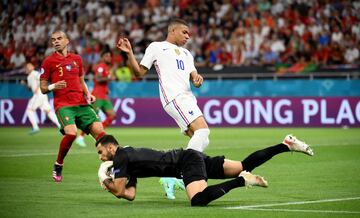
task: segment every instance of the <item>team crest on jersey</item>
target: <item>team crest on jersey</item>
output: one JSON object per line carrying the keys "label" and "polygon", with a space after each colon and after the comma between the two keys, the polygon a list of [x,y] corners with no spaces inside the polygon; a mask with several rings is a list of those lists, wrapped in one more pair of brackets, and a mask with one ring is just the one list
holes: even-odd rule
{"label": "team crest on jersey", "polygon": [[100,73],[103,73],[104,72],[104,68],[100,67],[99,67],[97,71]]}
{"label": "team crest on jersey", "polygon": [[70,71],[72,67],[71,66],[69,63],[68,66],[67,64],[65,68],[68,70],[66,71]]}
{"label": "team crest on jersey", "polygon": [[175,53],[178,55],[180,55],[180,50],[179,49],[175,49]]}

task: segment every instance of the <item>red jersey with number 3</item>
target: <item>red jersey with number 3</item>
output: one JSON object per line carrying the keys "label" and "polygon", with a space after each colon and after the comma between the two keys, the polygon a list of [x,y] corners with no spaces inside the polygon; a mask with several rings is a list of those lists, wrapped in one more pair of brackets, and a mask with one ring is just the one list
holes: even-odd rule
{"label": "red jersey with number 3", "polygon": [[85,73],[83,71],[82,60],[80,56],[72,53],[70,53],[65,57],[55,52],[44,60],[41,67],[41,73],[40,80],[47,80],[52,84],[62,80],[66,80],[66,88],[53,91],[54,97],[54,104],[55,110],[63,107],[70,106],[86,105],[87,103],[80,81],[80,77]]}
{"label": "red jersey with number 3", "polygon": [[109,91],[108,86],[109,81],[99,82],[95,79],[98,77],[103,78],[108,78],[110,75],[109,69],[105,63],[99,63],[99,64],[95,66],[94,70],[95,74],[94,83],[94,88],[92,92],[93,95],[98,99],[108,99],[108,98]]}

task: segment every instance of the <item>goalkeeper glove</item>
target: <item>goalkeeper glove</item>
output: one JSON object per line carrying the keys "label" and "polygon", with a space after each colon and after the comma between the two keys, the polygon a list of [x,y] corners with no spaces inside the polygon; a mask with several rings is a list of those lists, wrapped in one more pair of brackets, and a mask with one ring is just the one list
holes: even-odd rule
{"label": "goalkeeper glove", "polygon": [[113,166],[113,161],[106,161],[102,163],[99,168],[98,173],[99,180],[102,187],[106,189],[106,186],[103,184],[104,180],[108,179],[112,179],[110,178],[112,177],[108,176],[108,172],[109,168]]}

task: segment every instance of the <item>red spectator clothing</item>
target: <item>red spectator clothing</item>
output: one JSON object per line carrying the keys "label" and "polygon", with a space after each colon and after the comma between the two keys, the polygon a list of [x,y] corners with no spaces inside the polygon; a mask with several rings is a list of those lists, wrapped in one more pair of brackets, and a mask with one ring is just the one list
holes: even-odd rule
{"label": "red spectator clothing", "polygon": [[296,63],[289,68],[288,67],[287,72],[294,73],[299,73],[303,71],[308,64],[303,62],[298,62]]}
{"label": "red spectator clothing", "polygon": [[178,3],[178,5],[180,9],[180,10],[184,10],[188,8],[188,7],[191,2],[190,0],[180,0]]}
{"label": "red spectator clothing", "polygon": [[331,52],[330,48],[326,46],[327,47],[324,47],[320,49],[316,50],[314,56],[317,61],[325,64],[327,63]]}
{"label": "red spectator clothing", "polygon": [[110,75],[109,69],[105,63],[99,63],[99,64],[95,66],[94,70],[95,74],[94,83],[94,88],[92,92],[93,95],[98,99],[108,99],[108,92],[109,94],[108,85],[109,81],[99,82],[95,79],[98,77],[104,78],[108,78]]}
{"label": "red spectator clothing", "polygon": [[47,80],[52,84],[62,80],[65,80],[67,84],[67,87],[63,89],[53,90],[54,98],[54,104],[55,110],[64,107],[69,106],[73,106],[84,105],[88,104],[84,95],[83,89],[80,82],[80,77],[84,75],[83,69],[82,60],[80,56],[75,54],[70,53],[65,57],[55,52],[44,60],[41,67],[41,73],[40,80]]}
{"label": "red spectator clothing", "polygon": [[231,53],[230,53],[226,51],[222,51],[218,53],[217,56],[217,57],[221,64],[226,65],[232,64],[231,63],[233,58]]}
{"label": "red spectator clothing", "polygon": [[160,3],[159,0],[147,0],[147,4],[150,8],[154,8],[158,6],[159,6]]}
{"label": "red spectator clothing", "polygon": [[303,42],[307,42],[312,38],[312,34],[309,30],[305,30],[302,36],[301,37],[301,38]]}
{"label": "red spectator clothing", "polygon": [[9,61],[10,61],[12,55],[15,51],[15,47],[13,46],[6,46],[3,53],[4,57]]}
{"label": "red spectator clothing", "polygon": [[117,63],[122,63],[124,60],[122,55],[116,52],[114,52],[114,53],[111,60],[111,65],[115,65]]}

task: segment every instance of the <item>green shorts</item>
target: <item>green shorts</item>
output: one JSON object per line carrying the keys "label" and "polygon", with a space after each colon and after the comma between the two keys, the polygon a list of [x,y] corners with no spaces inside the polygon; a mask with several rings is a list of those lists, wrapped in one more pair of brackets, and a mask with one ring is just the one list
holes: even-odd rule
{"label": "green shorts", "polygon": [[58,119],[61,126],[60,132],[61,131],[64,135],[64,127],[71,124],[75,124],[76,126],[87,134],[90,132],[89,127],[92,123],[96,122],[100,122],[100,121],[99,117],[95,111],[91,106],[92,105],[82,105],[80,106],[75,106],[63,107],[57,110],[56,113]]}
{"label": "green shorts", "polygon": [[111,101],[110,100],[102,99],[97,99],[93,105],[93,106],[96,111],[96,112],[100,112],[98,111],[101,110],[105,113],[106,111],[113,110],[113,106]]}

